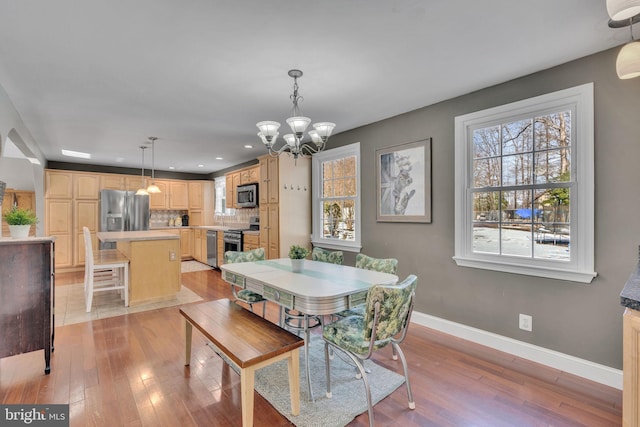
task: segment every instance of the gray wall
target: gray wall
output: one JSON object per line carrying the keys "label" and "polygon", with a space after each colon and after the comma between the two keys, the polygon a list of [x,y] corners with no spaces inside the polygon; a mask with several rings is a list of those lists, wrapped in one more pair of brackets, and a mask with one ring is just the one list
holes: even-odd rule
{"label": "gray wall", "polygon": [[[373,256],[399,258],[399,277],[414,273],[419,277],[416,310],[425,313],[619,369],[622,365],[622,308],[619,303],[619,293],[636,263],[640,238],[640,166],[640,78],[624,81],[617,78],[615,70],[616,48],[525,77],[446,101],[334,136],[329,143],[331,148],[360,141],[362,160],[362,252]],[[454,252],[454,117],[463,114],[583,84],[594,81],[595,115],[595,266],[598,276],[591,285],[462,267],[458,267],[452,259]],[[376,223],[375,149],[423,139],[432,137],[432,224]],[[518,329],[518,313],[533,315],[533,332]],[[345,261],[353,264],[353,253]]]}

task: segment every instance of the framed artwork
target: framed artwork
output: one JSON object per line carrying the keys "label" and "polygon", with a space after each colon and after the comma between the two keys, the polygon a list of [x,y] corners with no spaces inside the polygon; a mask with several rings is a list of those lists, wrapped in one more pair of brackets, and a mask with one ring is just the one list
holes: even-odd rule
{"label": "framed artwork", "polygon": [[377,222],[408,222],[431,223],[431,138],[423,140],[394,146],[382,149],[376,150],[377,200]]}

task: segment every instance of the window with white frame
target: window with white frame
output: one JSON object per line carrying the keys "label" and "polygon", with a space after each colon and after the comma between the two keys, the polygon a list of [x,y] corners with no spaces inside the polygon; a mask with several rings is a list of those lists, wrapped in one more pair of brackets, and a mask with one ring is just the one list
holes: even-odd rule
{"label": "window with white frame", "polygon": [[214,182],[215,190],[215,206],[214,204],[215,215],[226,215],[226,216],[235,214],[235,209],[227,207],[226,198],[226,180],[224,176],[215,178]]}
{"label": "window with white frame", "polygon": [[580,86],[493,108],[455,117],[455,261],[460,266],[472,267],[588,283],[594,278],[594,234],[593,83]]}
{"label": "window with white frame", "polygon": [[360,197],[360,146],[358,142],[349,145],[321,152],[314,155],[312,161],[312,175],[313,183],[312,188],[313,202],[312,217],[313,229],[312,241],[315,246],[331,249],[360,252],[361,246]]}

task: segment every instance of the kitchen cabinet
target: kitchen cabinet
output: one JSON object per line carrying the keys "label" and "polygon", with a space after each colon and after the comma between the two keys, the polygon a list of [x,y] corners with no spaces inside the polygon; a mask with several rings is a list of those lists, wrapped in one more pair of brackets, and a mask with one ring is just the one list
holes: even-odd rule
{"label": "kitchen cabinet", "polygon": [[233,172],[225,175],[226,183],[226,198],[227,206],[231,208],[237,208],[237,187],[240,183],[240,172]]}
{"label": "kitchen cabinet", "polygon": [[171,210],[186,210],[189,208],[188,193],[188,183],[184,181],[169,181],[168,200],[168,208]]}
{"label": "kitchen cabinet", "polygon": [[73,251],[74,255],[73,260],[73,265],[83,265],[85,262],[85,253],[84,242],[83,227],[87,227],[91,235],[93,248],[98,248],[96,234],[99,228],[98,223],[98,200],[76,200],[73,202],[74,212],[74,244]]}
{"label": "kitchen cabinet", "polygon": [[311,223],[311,163],[309,158],[298,158],[297,161],[287,155],[276,158],[267,155],[260,158],[260,169],[261,177],[259,195],[260,203],[259,207],[260,223],[260,247],[265,247],[267,259],[287,257],[290,245],[310,246]]}
{"label": "kitchen cabinet", "polygon": [[[3,213],[11,209],[15,205],[19,208],[28,209],[34,212],[36,211],[35,196],[35,192],[11,189],[6,189],[2,203],[1,212]],[[10,229],[3,217],[2,219],[2,236],[10,236]],[[36,232],[35,227],[31,227],[29,235],[34,237]]]}
{"label": "kitchen cabinet", "polygon": [[88,173],[74,173],[73,175],[74,199],[79,200],[84,199],[99,200],[100,180],[100,175]]}
{"label": "kitchen cabinet", "polygon": [[73,173],[68,171],[47,170],[45,176],[45,197],[48,198],[69,199],[73,199]]}
{"label": "kitchen cabinet", "polygon": [[[168,210],[168,200],[167,193],[169,189],[169,185],[168,181],[158,180],[157,179],[154,181],[160,190],[160,193],[154,193],[150,194],[150,210]],[[151,184],[151,182],[148,183]]]}
{"label": "kitchen cabinet", "polygon": [[100,178],[100,189],[124,190],[125,181],[125,177],[123,175],[115,174],[102,174]]}
{"label": "kitchen cabinet", "polygon": [[196,226],[213,225],[214,215],[214,181],[191,181],[188,183],[189,205],[189,225]]}
{"label": "kitchen cabinet", "polygon": [[0,285],[0,351],[0,358],[43,349],[45,362],[44,367],[45,374],[49,374],[51,368],[50,359],[53,344],[55,288],[54,283],[55,268],[53,264],[54,242],[52,238],[35,238],[19,241],[7,240],[0,242],[0,275],[3,279]]}
{"label": "kitchen cabinet", "polygon": [[240,185],[248,184],[253,183],[258,183],[260,179],[260,167],[259,165],[240,170]]}
{"label": "kitchen cabinet", "polygon": [[272,157],[268,155],[260,158],[259,161],[260,184],[259,189],[259,204],[274,203],[278,203],[279,199],[279,157]]}
{"label": "kitchen cabinet", "polygon": [[203,263],[207,262],[207,229],[194,229],[194,234],[193,251],[194,259]]}
{"label": "kitchen cabinet", "polygon": [[136,191],[141,188],[147,188],[149,184],[149,179],[145,177],[144,179],[140,176],[124,176],[124,190],[129,191]]}
{"label": "kitchen cabinet", "polygon": [[259,248],[260,247],[259,235],[255,235],[243,233],[243,246],[242,250],[247,251]]}
{"label": "kitchen cabinet", "polygon": [[73,215],[73,201],[65,199],[47,199],[45,202],[45,235],[56,238],[55,251],[55,262],[56,268],[61,267],[71,267],[73,262],[73,254],[72,250],[73,246],[73,225],[72,221]]}
{"label": "kitchen cabinet", "polygon": [[222,231],[218,231],[217,236],[217,265],[220,266],[224,264],[224,232]]}
{"label": "kitchen cabinet", "polygon": [[180,234],[181,242],[180,240],[181,251],[181,255],[182,259],[187,259],[192,257],[192,234],[190,229],[186,228],[180,230]]}
{"label": "kitchen cabinet", "polygon": [[623,426],[628,427],[640,425],[640,339],[640,311],[628,308],[626,308],[623,317]]}

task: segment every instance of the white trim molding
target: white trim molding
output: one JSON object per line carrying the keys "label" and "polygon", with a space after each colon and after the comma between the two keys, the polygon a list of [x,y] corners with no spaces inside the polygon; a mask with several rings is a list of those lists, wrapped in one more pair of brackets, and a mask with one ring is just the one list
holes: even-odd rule
{"label": "white trim molding", "polygon": [[622,390],[623,379],[622,370],[620,370],[545,348],[458,323],[415,311],[412,314],[412,323],[423,326],[507,353],[569,373],[611,387]]}

